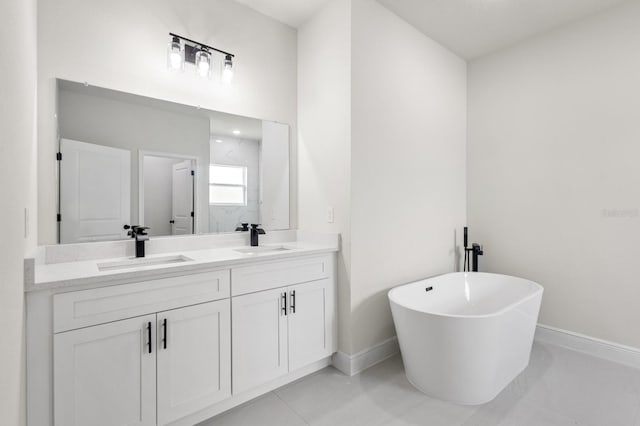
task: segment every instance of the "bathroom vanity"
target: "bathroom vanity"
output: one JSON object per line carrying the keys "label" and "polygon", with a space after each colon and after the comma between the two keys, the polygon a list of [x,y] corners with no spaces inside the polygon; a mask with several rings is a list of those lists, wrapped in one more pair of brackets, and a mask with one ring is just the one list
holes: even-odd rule
{"label": "bathroom vanity", "polygon": [[[56,154],[42,164],[55,167],[57,179],[41,183],[43,213],[38,239],[44,245],[25,264],[27,327],[27,400],[28,426],[192,425],[328,365],[336,348],[336,255],[339,236],[307,233],[290,229],[293,206],[290,202],[290,126],[283,123],[236,115],[62,79],[55,79],[54,116],[56,132],[44,133],[42,145]],[[239,223],[256,224],[250,235]]]}
{"label": "bathroom vanity", "polygon": [[[336,237],[310,242],[296,240],[257,248],[229,247],[157,253],[138,261],[129,258],[76,260],[59,263],[46,263],[46,258],[30,266],[32,281],[27,283],[27,358],[29,426],[147,425],[193,425],[248,400],[329,365],[331,356],[336,350],[336,292],[335,252],[339,249]],[[50,248],[58,254],[43,254],[44,258],[60,256],[61,246]]]}

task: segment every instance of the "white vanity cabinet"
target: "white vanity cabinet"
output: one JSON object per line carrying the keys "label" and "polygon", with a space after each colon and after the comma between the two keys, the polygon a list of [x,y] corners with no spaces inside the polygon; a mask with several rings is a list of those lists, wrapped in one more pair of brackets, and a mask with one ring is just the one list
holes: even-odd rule
{"label": "white vanity cabinet", "polygon": [[226,269],[158,274],[143,281],[127,281],[120,284],[92,283],[92,288],[70,290],[63,288],[29,293],[27,298],[28,406],[28,426],[191,426],[283,385],[327,366],[337,346],[335,256],[332,252],[270,260],[261,259],[230,265]]}
{"label": "white vanity cabinet", "polygon": [[290,312],[288,316],[289,370],[295,370],[325,357],[331,356],[336,349],[334,327],[336,327],[334,283],[330,278],[318,281],[292,286],[288,288]]}
{"label": "white vanity cabinet", "polygon": [[55,424],[72,426],[99,425],[156,425],[156,406],[158,425],[164,425],[230,397],[231,393],[230,344],[230,313],[229,300],[221,300],[140,317],[56,334],[54,340]]}
{"label": "white vanity cabinet", "polygon": [[206,408],[231,396],[231,343],[230,304],[228,299],[159,313],[157,317],[157,405],[158,425],[165,425],[190,414]]}
{"label": "white vanity cabinet", "polygon": [[285,287],[234,297],[232,301],[233,321],[233,383],[234,393],[242,392],[286,374],[288,370],[288,359],[287,318],[284,314],[286,293]]}
{"label": "white vanity cabinet", "polygon": [[[54,405],[55,425],[73,426],[152,425],[166,425],[185,416],[211,406],[231,396],[231,354],[229,282],[229,271],[227,270],[98,289],[67,293],[54,296],[54,317],[60,327],[102,321],[114,312],[142,312],[182,303],[186,300],[202,303],[82,328],[59,332],[54,335]],[[221,300],[205,302],[211,298],[227,297]]]}
{"label": "white vanity cabinet", "polygon": [[[252,267],[232,272],[233,279],[241,281],[238,286],[246,291],[272,286],[277,283],[300,283],[232,297],[233,390],[234,394],[243,392],[331,355],[335,350],[335,282],[333,278],[331,257],[321,257],[270,265],[263,273],[263,279],[254,279]],[[251,283],[241,282],[248,277]]]}
{"label": "white vanity cabinet", "polygon": [[58,334],[54,338],[54,383],[55,425],[81,426],[92,425],[98,426],[109,425],[156,426],[156,359],[155,352],[149,353],[149,334],[155,323],[155,314],[141,317],[113,322]]}

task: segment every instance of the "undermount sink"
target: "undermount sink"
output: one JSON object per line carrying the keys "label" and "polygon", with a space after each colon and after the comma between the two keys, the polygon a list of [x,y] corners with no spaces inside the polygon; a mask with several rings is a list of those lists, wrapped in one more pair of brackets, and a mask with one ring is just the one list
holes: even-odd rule
{"label": "undermount sink", "polygon": [[180,255],[171,256],[148,258],[138,258],[120,261],[101,263],[97,265],[100,271],[108,271],[124,269],[131,269],[140,267],[164,265],[187,262],[193,260],[193,259]]}
{"label": "undermount sink", "polygon": [[256,247],[245,248],[239,249],[233,249],[237,252],[250,255],[255,254],[284,251],[290,250],[289,248],[282,246],[258,246]]}

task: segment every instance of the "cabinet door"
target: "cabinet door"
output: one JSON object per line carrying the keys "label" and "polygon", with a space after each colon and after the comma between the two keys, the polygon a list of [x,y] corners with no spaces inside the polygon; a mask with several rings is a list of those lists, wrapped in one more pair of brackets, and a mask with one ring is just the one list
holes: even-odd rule
{"label": "cabinet door", "polygon": [[156,424],[156,356],[154,342],[156,317],[155,314],[110,323],[62,333],[54,335],[54,417],[56,426],[150,426]]}
{"label": "cabinet door", "polygon": [[157,327],[157,373],[158,425],[164,425],[205,408],[231,396],[231,348],[230,301],[227,299],[159,313]]}
{"label": "cabinet door", "polygon": [[287,311],[286,288],[280,288],[241,296],[232,298],[233,328],[232,332],[233,352],[233,393],[237,394],[255,387],[288,373],[287,334]]}
{"label": "cabinet door", "polygon": [[329,356],[334,352],[334,290],[333,281],[329,279],[317,281],[288,287],[290,302],[290,312],[288,318],[289,342],[289,370],[292,371]]}

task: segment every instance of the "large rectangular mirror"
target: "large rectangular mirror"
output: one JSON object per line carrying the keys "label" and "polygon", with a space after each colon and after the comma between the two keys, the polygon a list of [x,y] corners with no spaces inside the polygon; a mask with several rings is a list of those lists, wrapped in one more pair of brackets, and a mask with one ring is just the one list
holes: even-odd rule
{"label": "large rectangular mirror", "polygon": [[126,224],[149,226],[149,235],[156,236],[232,232],[243,223],[261,223],[266,230],[289,229],[289,129],[288,125],[193,107],[58,79],[59,176],[58,241],[64,243],[114,240],[127,238]]}

